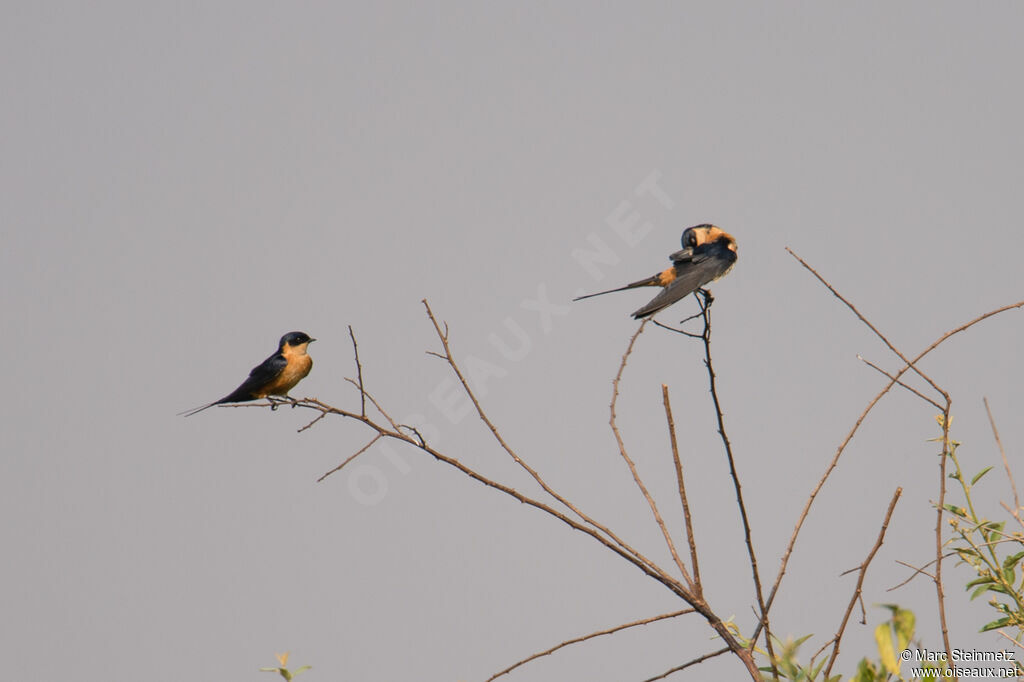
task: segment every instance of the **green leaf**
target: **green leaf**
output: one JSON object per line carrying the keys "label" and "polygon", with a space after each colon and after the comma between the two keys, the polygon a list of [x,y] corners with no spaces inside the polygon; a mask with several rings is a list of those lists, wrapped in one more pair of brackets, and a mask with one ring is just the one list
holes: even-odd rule
{"label": "green leaf", "polygon": [[855,675],[852,679],[852,682],[875,682],[876,674],[873,664],[865,658],[860,661]]}
{"label": "green leaf", "polygon": [[967,548],[956,547],[954,550],[962,560],[966,561],[967,563],[968,559],[964,557],[971,557],[976,558],[980,555],[975,550]]}
{"label": "green leaf", "polygon": [[913,637],[916,623],[916,618],[914,613],[908,610],[898,609],[894,615],[893,622],[896,631],[898,648],[902,651],[908,647],[910,641]]}
{"label": "green leaf", "polygon": [[964,508],[951,504],[945,504],[943,507],[945,510],[959,517],[963,518],[967,518],[966,511]]}
{"label": "green leaf", "polygon": [[990,622],[981,628],[980,632],[984,632],[994,630],[999,628],[1008,625],[1010,621],[1010,617],[1006,617]]}
{"label": "green leaf", "polygon": [[982,576],[968,582],[965,587],[965,590],[968,590],[975,586],[984,584],[986,585],[992,583],[993,579],[989,576]]}
{"label": "green leaf", "polygon": [[982,477],[990,471],[994,467],[990,466],[982,470],[971,479],[971,484],[972,486],[978,482]]}
{"label": "green leaf", "polygon": [[813,636],[813,633],[804,636],[792,642],[792,646],[794,653],[800,645]]}
{"label": "green leaf", "polygon": [[978,588],[972,592],[969,598],[972,601],[986,592],[990,589],[990,585],[986,584]]}
{"label": "green leaf", "polygon": [[899,669],[899,665],[897,661],[893,645],[892,632],[889,622],[886,622],[879,625],[875,630],[874,634],[880,657],[881,662],[886,671],[892,674],[897,674]]}
{"label": "green leaf", "polygon": [[1004,569],[1015,566],[1018,563],[1024,558],[1024,551],[1008,556],[1004,559],[1002,564]]}

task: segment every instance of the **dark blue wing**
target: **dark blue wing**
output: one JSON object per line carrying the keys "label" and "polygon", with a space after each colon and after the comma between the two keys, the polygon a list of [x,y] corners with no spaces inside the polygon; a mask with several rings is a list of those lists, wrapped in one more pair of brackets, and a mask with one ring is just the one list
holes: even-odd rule
{"label": "dark blue wing", "polygon": [[636,320],[653,314],[684,298],[700,288],[726,274],[736,262],[736,253],[726,248],[721,248],[699,252],[691,252],[689,261],[677,261],[678,265],[675,280],[647,304],[632,314]]}
{"label": "dark blue wing", "polygon": [[276,353],[251,370],[249,377],[233,392],[219,401],[220,403],[253,400],[259,396],[255,395],[264,387],[276,379],[286,367],[287,361],[280,353]]}

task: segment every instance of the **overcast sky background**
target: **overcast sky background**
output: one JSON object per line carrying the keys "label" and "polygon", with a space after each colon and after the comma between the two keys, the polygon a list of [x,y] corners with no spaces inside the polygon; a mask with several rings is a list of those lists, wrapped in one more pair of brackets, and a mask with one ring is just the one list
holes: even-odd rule
{"label": "overcast sky background", "polygon": [[[799,510],[843,437],[884,380],[855,356],[897,369],[899,361],[783,250],[788,245],[822,272],[908,355],[982,312],[1023,298],[1021,207],[1024,105],[1021,3],[490,3],[102,3],[7,4],[0,20],[1,145],[0,286],[7,354],[0,428],[0,658],[18,680],[258,680],[284,649],[317,680],[479,680],[535,651],[595,630],[683,607],[678,600],[593,541],[408,449],[370,450],[350,472],[315,481],[370,438],[358,425],[331,418],[299,435],[306,412],[215,409],[185,420],[175,413],[227,394],[293,328],[312,334],[315,367],[293,394],[356,408],[348,324],[357,333],[368,387],[399,419],[426,421],[439,448],[525,492],[537,492],[471,416],[454,424],[437,405],[448,375],[420,299],[450,324],[453,350],[492,368],[479,394],[509,442],[559,490],[667,565],[667,551],[618,454],[607,423],[612,377],[636,323],[628,316],[654,292],[627,292],[565,306],[576,294],[626,283],[664,268],[685,226],[711,221],[737,236],[740,262],[714,289],[714,351],[723,402],[766,582],[771,581]],[[870,605],[895,601],[916,611],[924,645],[940,649],[932,586],[924,580],[884,592],[934,553],[935,411],[904,391],[887,396],[847,452],[801,536],[772,618],[779,636],[814,634],[804,659],[835,631],[856,578],[839,574],[864,560],[895,487],[905,491],[864,587],[869,626],[851,625],[840,667],[849,676],[886,612]],[[641,337],[621,388],[621,427],[632,454],[682,543],[660,384],[671,387],[710,604],[750,633],[754,601],[732,489],[715,428],[699,344],[649,326]],[[985,322],[930,356],[922,367],[952,393],[962,456],[971,472],[1000,461],[980,401],[987,396],[1023,482],[1022,312]],[[641,680],[718,647],[703,622],[692,618],[647,626],[566,650],[519,670],[509,680]],[[953,643],[990,651],[1003,648],[997,636],[976,634],[995,612],[963,595],[967,574],[948,566]],[[618,259],[592,273],[572,255],[601,239]],[[680,679],[739,679],[740,664],[725,657]],[[1011,494],[995,471],[978,490],[992,515]],[[610,225],[633,218],[643,237],[628,245]],[[694,311],[689,299],[658,318],[671,323]],[[635,191],[653,177],[672,202]],[[530,307],[543,298],[562,307],[546,319]]]}

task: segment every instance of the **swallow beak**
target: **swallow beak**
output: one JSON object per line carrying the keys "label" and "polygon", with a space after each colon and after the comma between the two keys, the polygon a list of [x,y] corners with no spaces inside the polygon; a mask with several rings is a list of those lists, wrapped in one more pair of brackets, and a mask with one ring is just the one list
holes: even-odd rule
{"label": "swallow beak", "polygon": [[311,337],[308,343],[310,343],[314,342],[318,339],[312,338]]}

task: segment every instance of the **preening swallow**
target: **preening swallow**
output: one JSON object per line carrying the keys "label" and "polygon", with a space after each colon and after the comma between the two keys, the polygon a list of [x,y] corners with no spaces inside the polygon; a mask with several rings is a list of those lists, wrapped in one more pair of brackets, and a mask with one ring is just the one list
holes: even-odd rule
{"label": "preening swallow", "polygon": [[687,228],[682,235],[682,249],[668,256],[674,265],[653,276],[615,289],[578,297],[574,301],[618,291],[649,286],[660,286],[664,289],[648,303],[633,313],[635,320],[651,316],[728,273],[737,261],[737,243],[733,236],[709,223]]}
{"label": "preening swallow", "polygon": [[251,371],[248,378],[230,394],[216,401],[180,414],[190,416],[216,405],[249,401],[260,399],[270,396],[288,397],[288,392],[310,373],[313,362],[307,351],[308,344],[316,340],[305,333],[296,331],[285,334],[280,340],[278,350]]}

